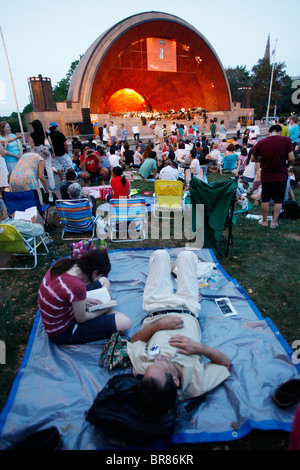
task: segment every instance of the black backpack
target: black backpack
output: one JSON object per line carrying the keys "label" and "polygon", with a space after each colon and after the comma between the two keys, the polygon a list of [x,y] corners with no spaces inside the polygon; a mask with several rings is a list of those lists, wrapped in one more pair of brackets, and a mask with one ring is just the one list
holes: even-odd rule
{"label": "black backpack", "polygon": [[292,200],[289,200],[282,203],[282,211],[279,216],[279,218],[286,218],[296,220],[296,219],[300,219],[300,206],[297,202]]}
{"label": "black backpack", "polygon": [[142,413],[137,391],[142,376],[135,377],[133,374],[120,374],[112,377],[98,394],[93,403],[86,416],[87,421],[98,427],[105,437],[116,439],[137,444],[143,444],[152,440],[157,440],[169,437],[174,432],[176,421],[176,410],[170,410],[164,414],[156,416],[147,416]]}

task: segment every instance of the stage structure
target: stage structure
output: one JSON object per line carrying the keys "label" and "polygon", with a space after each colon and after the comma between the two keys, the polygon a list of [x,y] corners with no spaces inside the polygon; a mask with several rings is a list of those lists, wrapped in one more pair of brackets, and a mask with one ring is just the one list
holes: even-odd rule
{"label": "stage structure", "polygon": [[[56,102],[56,110],[47,109],[43,111],[36,101],[33,105],[34,111],[25,116],[28,131],[32,131],[30,124],[34,119],[40,119],[46,129],[51,121],[57,122],[62,132],[69,136],[83,134],[100,134],[103,124],[109,124],[112,117],[118,126],[125,115],[131,118],[130,126],[141,124],[141,116],[144,112],[149,120],[152,113],[157,117],[160,113],[162,119],[173,119],[173,110],[191,110],[191,114],[196,121],[199,117],[198,110],[205,109],[208,120],[206,126],[202,130],[209,131],[209,119],[224,119],[228,127],[233,127],[237,119],[248,119],[249,113],[254,110],[242,109],[239,102],[232,102],[230,89],[226,74],[221,62],[212,46],[204,36],[191,25],[179,17],[162,12],[146,12],[126,18],[112,27],[96,39],[84,54],[79,62],[73,75],[66,102]],[[183,116],[176,119],[187,119]]]}
{"label": "stage structure", "polygon": [[166,111],[174,109],[202,107],[209,111],[231,111],[231,93],[223,66],[212,46],[202,34],[184,20],[169,14],[157,12],[147,12],[129,17],[114,26],[99,37],[90,47],[82,57],[76,69],[69,89],[68,100],[81,103],[81,108],[89,108],[92,114],[104,114],[131,111],[142,111],[149,110]]}

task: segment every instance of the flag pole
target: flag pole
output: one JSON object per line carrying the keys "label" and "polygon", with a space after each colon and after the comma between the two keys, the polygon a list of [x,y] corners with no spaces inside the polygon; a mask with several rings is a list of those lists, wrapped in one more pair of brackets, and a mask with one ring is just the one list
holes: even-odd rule
{"label": "flag pole", "polygon": [[269,115],[269,111],[271,98],[273,81],[274,72],[275,60],[275,56],[277,41],[277,39],[276,38],[275,47],[272,53],[273,57],[272,73],[271,74],[270,86],[269,93],[267,110],[266,117],[266,125],[268,126]]}
{"label": "flag pole", "polygon": [[23,141],[24,139],[24,134],[23,127],[20,114],[19,109],[17,98],[15,90],[14,83],[12,75],[9,61],[6,48],[4,39],[1,26],[0,27],[0,31],[3,45],[6,59],[9,72],[10,78],[11,83],[14,97],[15,101],[16,108],[18,116],[19,123],[21,132],[23,136]]}

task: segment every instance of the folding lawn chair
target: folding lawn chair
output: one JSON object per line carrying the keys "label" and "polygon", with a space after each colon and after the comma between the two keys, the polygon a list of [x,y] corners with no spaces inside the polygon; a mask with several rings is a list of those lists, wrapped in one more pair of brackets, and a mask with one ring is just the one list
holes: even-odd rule
{"label": "folding lawn chair", "polygon": [[12,269],[16,270],[29,269],[34,269],[37,264],[37,248],[42,245],[45,249],[46,253],[38,253],[41,255],[45,255],[49,253],[48,248],[44,241],[44,236],[40,236],[34,237],[30,236],[26,237],[21,235],[16,228],[11,225],[7,224],[0,224],[0,252],[5,254],[18,255],[27,255],[33,257],[33,266],[13,267],[0,267],[0,270],[8,270]]}
{"label": "folding lawn chair", "polygon": [[225,155],[220,169],[220,174],[228,172],[228,173],[232,172],[235,168],[237,163],[238,157],[237,153],[233,155]]}
{"label": "folding lawn chair", "polygon": [[190,192],[192,207],[192,230],[196,231],[196,204],[204,204],[204,248],[212,248],[216,253],[220,253],[220,240],[225,237],[222,232],[228,228],[226,252],[225,256],[228,256],[229,246],[232,242],[232,237],[233,217],[235,202],[235,195],[238,184],[238,178],[232,179],[225,181],[218,181],[206,183],[196,178],[192,178],[190,185]]}
{"label": "folding lawn chair", "polygon": [[13,192],[3,191],[2,196],[3,194],[3,199],[7,209],[8,214],[12,214],[16,211],[24,211],[31,207],[37,207],[38,212],[47,224],[48,210],[50,206],[49,204],[41,205],[38,194],[37,190],[28,190],[30,191],[17,192]]}
{"label": "folding lawn chair", "polygon": [[108,224],[108,231],[111,242],[121,242],[128,241],[145,240],[147,236],[147,214],[146,210],[145,199],[141,198],[122,198],[116,199],[112,199],[109,201]]}
{"label": "folding lawn chair", "polygon": [[70,240],[76,238],[64,238],[65,233],[68,232],[75,234],[80,234],[82,237],[82,233],[91,232],[90,238],[94,238],[95,229],[96,223],[96,218],[92,214],[92,208],[90,203],[88,199],[84,198],[82,199],[75,199],[65,200],[59,199],[55,202],[57,210],[58,215],[62,226],[62,232],[61,239]]}
{"label": "folding lawn chair", "polygon": [[182,181],[174,180],[176,181],[168,180],[156,180],[154,184],[154,209],[153,216],[158,217],[160,213],[163,215],[167,214],[169,217],[171,212],[176,212],[180,211],[183,217],[184,204],[183,193],[183,185]]}

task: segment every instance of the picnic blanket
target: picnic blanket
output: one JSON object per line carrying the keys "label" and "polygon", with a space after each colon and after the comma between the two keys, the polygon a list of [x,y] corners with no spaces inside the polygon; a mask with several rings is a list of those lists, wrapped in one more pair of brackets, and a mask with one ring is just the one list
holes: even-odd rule
{"label": "picnic blanket", "polygon": [[[151,448],[158,449],[171,444],[230,441],[244,437],[253,429],[290,431],[296,409],[281,410],[272,402],[272,394],[279,384],[299,375],[299,366],[292,362],[292,351],[274,324],[268,318],[264,318],[236,280],[230,278],[220,265],[210,249],[196,250],[199,261],[216,264],[221,272],[218,290],[212,291],[210,287],[201,288],[202,299],[202,310],[199,318],[204,342],[221,350],[231,358],[231,375],[224,383],[207,394],[202,401],[189,409],[186,405],[191,402],[183,402],[179,405],[176,429],[168,442],[151,443]],[[105,344],[105,340],[84,345],[68,346],[58,346],[51,343],[44,330],[38,310],[34,323],[22,365],[13,386],[8,400],[0,416],[0,449],[5,449],[10,444],[19,440],[25,434],[56,425],[62,436],[63,449],[70,450],[116,449],[117,445],[107,441],[85,417],[96,396],[113,374],[128,372],[128,368],[118,372],[99,367],[99,358]],[[111,284],[113,298],[119,302],[118,309],[132,318],[132,326],[128,333],[129,337],[140,329],[145,313],[142,307],[142,296],[149,268],[149,259],[154,249],[127,249],[110,251],[112,270],[109,276]],[[213,299],[224,296],[229,298],[238,315],[230,317],[223,317]],[[182,248],[168,250],[173,262]]]}

